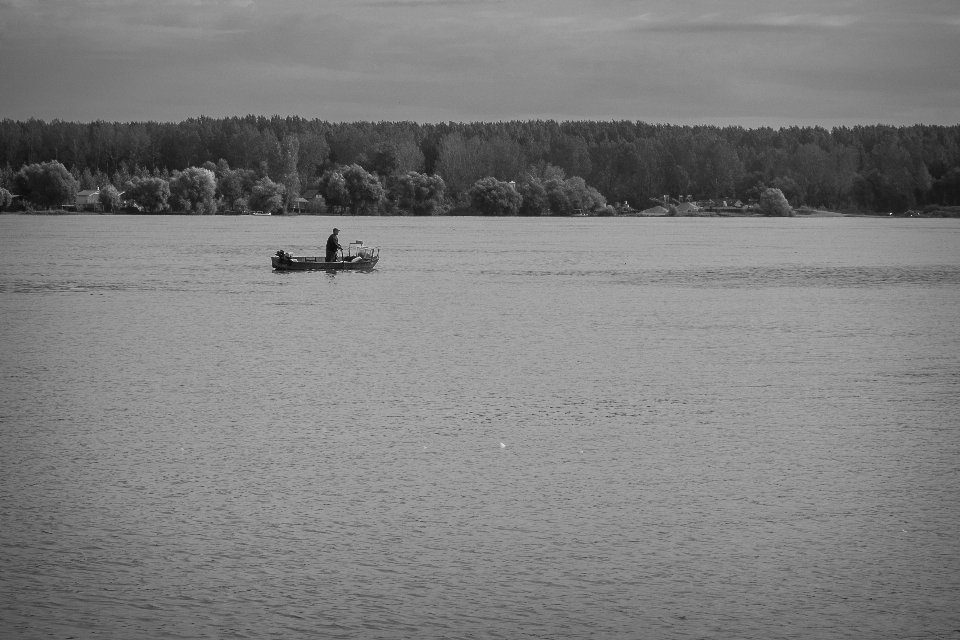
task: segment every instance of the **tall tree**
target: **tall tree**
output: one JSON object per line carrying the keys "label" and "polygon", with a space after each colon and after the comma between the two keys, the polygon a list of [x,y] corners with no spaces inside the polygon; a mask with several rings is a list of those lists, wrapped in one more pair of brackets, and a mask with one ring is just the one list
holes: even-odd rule
{"label": "tall tree", "polygon": [[376,177],[357,164],[353,164],[344,168],[342,174],[349,197],[349,204],[352,215],[373,213],[384,198],[385,193],[382,185]]}
{"label": "tall tree", "polygon": [[171,201],[173,206],[188,213],[207,214],[211,215],[216,213],[216,180],[213,171],[198,167],[189,167],[183,171],[176,174],[170,182]]}
{"label": "tall tree", "polygon": [[451,195],[455,198],[467,191],[484,173],[479,157],[476,144],[469,142],[458,132],[446,136],[440,141],[437,165],[437,173],[442,176]]}
{"label": "tall tree", "polygon": [[308,187],[316,183],[322,169],[327,161],[329,153],[329,147],[324,137],[318,133],[309,131],[299,135],[299,155],[297,164],[301,185]]}
{"label": "tall tree", "polygon": [[106,212],[115,212],[119,210],[121,202],[121,196],[119,191],[111,183],[103,187],[100,191],[99,201]]}
{"label": "tall tree", "polygon": [[11,204],[13,200],[13,195],[6,189],[0,186],[0,210],[6,210]]}
{"label": "tall tree", "polygon": [[372,172],[377,174],[382,178],[387,178],[395,174],[399,169],[400,165],[397,150],[393,145],[382,143],[375,148],[367,159],[367,168]]}
{"label": "tall tree", "polygon": [[527,174],[517,188],[522,197],[519,215],[528,216],[533,216],[548,215],[550,212],[550,206],[546,190],[540,178],[532,174]]}
{"label": "tall tree", "polygon": [[26,165],[14,176],[15,191],[27,201],[39,206],[59,206],[73,203],[79,186],[72,174],[60,162],[53,161]]}
{"label": "tall tree", "polygon": [[444,201],[445,184],[442,178],[436,175],[430,176],[411,171],[398,179],[398,204],[400,208],[409,211],[414,215],[436,215],[440,211]]}
{"label": "tall tree", "polygon": [[319,183],[319,190],[327,205],[337,209],[348,208],[350,205],[350,194],[347,188],[346,181],[341,170],[337,169],[329,169],[321,177]]}
{"label": "tall tree", "polygon": [[300,195],[301,188],[301,184],[297,165],[299,157],[299,140],[293,135],[285,136],[281,145],[281,169],[280,171],[281,181],[285,188],[286,196],[286,204],[289,208],[294,199]]}
{"label": "tall tree", "polygon": [[167,209],[170,196],[170,187],[168,181],[159,177],[149,177],[145,178],[134,178],[126,186],[125,197],[139,205],[147,212],[156,213]]}
{"label": "tall tree", "polygon": [[511,183],[500,181],[493,177],[486,177],[477,181],[469,191],[471,206],[482,215],[495,216],[513,216],[518,215],[522,201],[522,196]]}
{"label": "tall tree", "polygon": [[270,212],[282,211],[284,205],[286,194],[286,188],[283,184],[274,182],[270,178],[265,176],[258,181],[254,186],[248,201],[251,208],[255,210]]}

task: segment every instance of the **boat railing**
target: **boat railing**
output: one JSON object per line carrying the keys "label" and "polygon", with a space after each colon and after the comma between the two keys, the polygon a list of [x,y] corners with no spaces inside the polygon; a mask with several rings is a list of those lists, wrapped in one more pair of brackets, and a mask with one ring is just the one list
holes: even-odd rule
{"label": "boat railing", "polygon": [[362,240],[357,240],[348,244],[347,252],[345,258],[346,259],[351,259],[355,257],[359,257],[371,260],[379,257],[379,247],[368,247],[364,245]]}

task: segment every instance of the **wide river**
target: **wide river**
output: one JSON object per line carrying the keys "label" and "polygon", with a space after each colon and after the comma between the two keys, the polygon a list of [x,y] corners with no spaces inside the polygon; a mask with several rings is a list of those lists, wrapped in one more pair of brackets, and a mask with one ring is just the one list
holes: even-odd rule
{"label": "wide river", "polygon": [[[758,638],[958,638],[960,629],[960,220],[856,218],[782,219],[588,219],[148,217],[0,215],[0,638]],[[268,258],[279,249],[316,255],[335,224],[343,243],[359,238],[382,249],[379,267],[371,273],[274,273]]]}

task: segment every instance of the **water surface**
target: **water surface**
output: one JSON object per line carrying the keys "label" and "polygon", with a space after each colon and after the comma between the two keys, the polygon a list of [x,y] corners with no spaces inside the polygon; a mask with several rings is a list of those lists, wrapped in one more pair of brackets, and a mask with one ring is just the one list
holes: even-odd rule
{"label": "water surface", "polygon": [[[12,637],[193,638],[636,638],[955,638],[960,627],[960,433],[960,332],[960,222],[951,220],[823,219],[608,219],[61,217],[1,216],[0,235],[0,633]],[[268,259],[277,249],[317,255],[333,225],[383,250],[374,273],[274,273]]]}

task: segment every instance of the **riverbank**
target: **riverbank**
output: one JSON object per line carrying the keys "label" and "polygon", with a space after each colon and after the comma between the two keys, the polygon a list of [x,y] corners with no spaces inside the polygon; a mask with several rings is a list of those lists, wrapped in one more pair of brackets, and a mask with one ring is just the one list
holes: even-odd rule
{"label": "riverbank", "polygon": [[[810,210],[794,210],[792,217],[813,218],[865,217],[924,218],[960,218],[960,207],[947,207],[923,211],[912,210],[903,212],[849,212]],[[2,211],[0,215],[74,216],[100,216],[123,215],[150,216],[194,216],[199,215],[180,211],[169,211],[150,213],[79,211],[60,209],[25,211]],[[690,217],[707,218],[711,217],[724,218],[762,218],[767,216],[751,211],[747,212],[735,212],[697,211],[675,216],[664,214],[647,214],[640,212],[634,212],[613,216],[581,216],[588,217],[625,218],[630,217],[643,218]],[[288,214],[277,214],[272,217],[323,216],[336,215],[328,213],[292,213]],[[385,215],[383,216],[346,216],[349,217],[416,217],[418,216]],[[560,218],[572,216],[534,216],[532,217]],[[471,214],[477,217],[497,217],[477,214]],[[437,217],[463,217],[461,216],[433,216]],[[228,215],[219,213],[212,215],[219,216]],[[240,217],[230,213],[228,217]]]}

